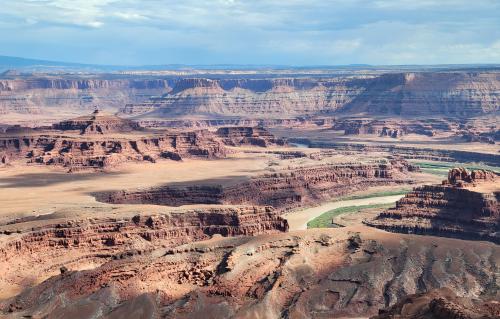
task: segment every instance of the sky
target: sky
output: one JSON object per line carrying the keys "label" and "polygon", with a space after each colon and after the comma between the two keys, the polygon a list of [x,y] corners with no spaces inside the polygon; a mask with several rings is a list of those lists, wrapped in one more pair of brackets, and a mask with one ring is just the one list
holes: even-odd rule
{"label": "sky", "polygon": [[378,65],[500,63],[500,0],[98,0],[0,0],[0,55],[5,55],[70,62],[121,65],[200,64],[304,65],[323,65],[373,64]]}

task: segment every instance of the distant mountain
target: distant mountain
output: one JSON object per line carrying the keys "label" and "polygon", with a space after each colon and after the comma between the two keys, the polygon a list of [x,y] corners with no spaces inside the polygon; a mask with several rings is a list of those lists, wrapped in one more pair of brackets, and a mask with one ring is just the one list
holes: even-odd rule
{"label": "distant mountain", "polygon": [[175,64],[153,65],[109,65],[89,64],[44,60],[7,56],[0,55],[0,75],[13,76],[17,74],[24,73],[40,72],[44,73],[85,72],[93,73],[127,71],[160,71],[167,70],[188,72],[198,70],[222,71],[227,70],[239,71],[246,70],[254,70],[267,71],[264,73],[274,73],[271,71],[294,71],[307,72],[312,70],[335,71],[348,71],[367,70],[385,72],[416,71],[458,70],[481,69],[489,70],[494,69],[498,69],[500,65],[496,64],[484,65],[480,64],[460,65],[403,65],[379,66],[364,64],[336,65],[322,65],[300,66],[276,65],[261,64],[263,65],[229,64],[195,65]]}
{"label": "distant mountain", "polygon": [[80,70],[99,70],[102,66],[84,64],[53,61],[33,59],[24,58],[8,56],[0,56],[0,72],[4,72],[8,70],[14,70],[31,72],[34,71],[49,71]]}

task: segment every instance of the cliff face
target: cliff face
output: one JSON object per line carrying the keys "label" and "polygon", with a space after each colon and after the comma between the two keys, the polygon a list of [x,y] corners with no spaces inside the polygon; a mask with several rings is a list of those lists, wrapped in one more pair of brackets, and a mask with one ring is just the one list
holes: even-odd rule
{"label": "cliff face", "polygon": [[324,80],[308,79],[229,80],[186,79],[178,81],[172,91],[161,98],[142,103],[128,105],[121,111],[125,114],[138,115],[146,111],[148,117],[160,117],[172,115],[195,114],[213,114],[243,116],[243,115],[281,117],[291,115],[311,114],[336,110],[351,101],[365,89],[365,80],[359,79],[328,79]]}
{"label": "cliff face", "polygon": [[455,237],[467,239],[487,240],[500,244],[500,198],[499,179],[494,173],[482,171],[474,171],[470,174],[464,170],[455,169],[450,171],[449,178],[441,185],[429,185],[418,187],[397,202],[396,207],[379,214],[373,221],[366,221],[367,225],[396,232],[425,234]]}
{"label": "cliff face", "polygon": [[27,220],[18,220],[6,225],[0,225],[0,265],[2,272],[0,279],[0,288],[30,285],[24,279],[34,277],[47,278],[58,273],[61,267],[94,267],[110,261],[144,255],[156,249],[171,249],[183,244],[210,239],[213,235],[232,236],[251,236],[262,234],[284,232],[288,230],[288,223],[269,207],[235,207],[231,208],[214,208],[191,211],[132,215],[128,214],[115,218],[96,217],[91,219],[85,218],[46,219],[35,222]]}
{"label": "cliff face", "polygon": [[282,146],[286,144],[286,140],[277,138],[262,127],[223,127],[216,130],[216,135],[220,137],[225,144],[233,146],[249,145],[265,147],[272,145],[280,145]]}
{"label": "cliff face", "polygon": [[433,136],[438,132],[456,132],[460,125],[454,121],[440,120],[368,120],[345,119],[336,121],[331,129],[338,130],[343,130],[345,135],[356,135],[365,134],[381,136],[386,136],[396,138],[409,134],[413,134],[429,136]]}
{"label": "cliff face", "polygon": [[57,114],[58,110],[81,110],[85,112],[97,105],[112,109],[116,109],[128,103],[135,103],[143,101],[154,95],[160,95],[171,90],[172,81],[167,79],[135,80],[118,79],[114,80],[96,79],[65,79],[62,75],[61,78],[40,78],[9,80],[0,80],[0,113]]}
{"label": "cliff face", "polygon": [[465,117],[496,112],[499,108],[500,74],[493,72],[476,73],[458,72],[425,72],[413,73],[386,74],[360,77],[349,75],[332,78],[298,78],[240,79],[236,78],[214,79],[203,78],[157,79],[87,79],[41,78],[10,80],[0,80],[0,113],[54,113],[58,107],[87,110],[97,104],[113,110],[120,108],[123,115],[142,115],[147,118],[156,118],[198,114],[216,116],[221,115],[278,118],[301,115],[332,113],[363,113],[373,115],[394,115],[411,116],[444,115]]}
{"label": "cliff face", "polygon": [[408,182],[403,173],[410,168],[406,162],[401,163],[395,162],[392,164],[354,165],[327,165],[315,167],[293,169],[256,177],[247,182],[230,186],[204,185],[196,185],[185,187],[168,186],[137,191],[129,190],[95,194],[97,199],[104,202],[126,204],[155,204],[171,206],[178,206],[192,204],[224,204],[269,205],[277,208],[284,209],[308,203],[313,203],[350,192],[374,186]]}
{"label": "cliff face", "polygon": [[269,116],[273,117],[327,113],[363,113],[373,115],[387,115],[417,116],[434,115],[467,116],[484,114],[499,111],[500,74],[496,73],[437,73],[422,73],[385,74],[378,76],[359,78],[348,77],[331,79],[300,79],[234,80],[184,79],[176,82],[172,91],[161,98],[155,98],[143,103],[129,104],[121,110],[123,114],[157,117],[191,114],[204,114],[245,116]]}
{"label": "cliff face", "polygon": [[190,157],[211,158],[223,157],[227,154],[224,146],[209,131],[193,131],[191,132],[167,132],[160,134],[153,134],[149,136],[131,136],[120,138],[104,137],[92,135],[80,137],[45,135],[35,135],[16,137],[0,137],[0,157],[12,160],[27,158],[28,162],[33,163],[64,166],[72,170],[87,169],[97,169],[110,168],[121,163],[129,161],[149,161],[153,162],[157,159],[162,158],[177,160]]}
{"label": "cliff face", "polygon": [[500,247],[490,243],[443,239],[436,244],[436,238],[406,235],[380,236],[380,232],[369,228],[363,229],[357,234],[348,229],[333,229],[266,236],[219,239],[129,256],[125,253],[119,258],[91,269],[76,271],[71,264],[63,272],[0,304],[2,310],[12,318],[30,315],[41,317],[67,317],[74,312],[91,317],[105,314],[111,318],[137,318],[137,313],[148,314],[147,318],[318,318],[356,317],[376,315],[379,309],[396,304],[408,295],[438,288],[449,287],[460,297],[470,298],[499,299],[498,290],[494,289],[500,254]]}

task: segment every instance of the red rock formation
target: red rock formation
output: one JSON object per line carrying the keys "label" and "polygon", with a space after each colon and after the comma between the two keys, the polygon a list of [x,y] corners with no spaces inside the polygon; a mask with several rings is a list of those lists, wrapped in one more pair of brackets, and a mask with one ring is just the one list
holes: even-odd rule
{"label": "red rock formation", "polygon": [[[109,137],[99,134],[69,135],[65,136],[65,131],[42,131],[27,135],[14,135],[6,134],[0,137],[0,152],[13,159],[22,159],[27,158],[30,163],[64,166],[72,170],[87,169],[102,169],[109,168],[128,161],[154,161],[160,158],[166,158],[176,160],[189,157],[212,158],[224,157],[226,153],[224,146],[213,134],[205,130],[198,130],[189,132],[155,132],[136,134],[122,134],[116,137]],[[122,129],[124,126],[107,126],[102,122],[97,126],[93,125],[93,128],[102,126],[101,131]],[[90,128],[86,126],[85,132]]]}
{"label": "red rock formation", "polygon": [[[375,315],[379,309],[394,305],[409,295],[447,286],[462,298],[499,299],[498,291],[494,287],[498,270],[499,246],[490,243],[443,239],[437,242],[435,238],[407,235],[379,236],[380,232],[367,228],[356,234],[345,228],[258,236],[219,239],[137,254],[121,254],[117,259],[86,270],[75,271],[71,264],[60,273],[10,299],[0,303],[0,309],[13,318],[29,315],[37,317],[66,317],[75,313],[86,317],[115,316],[122,318],[137,318],[137,314],[124,311],[136,305],[143,313],[152,313],[152,317],[173,318],[246,318],[250,317],[319,318],[357,317]],[[450,309],[435,304],[436,309]]]}
{"label": "red rock formation", "polygon": [[362,164],[326,165],[293,169],[255,177],[249,181],[230,186],[210,185],[201,185],[197,183],[187,187],[167,186],[140,191],[128,190],[94,194],[97,199],[104,202],[126,204],[155,204],[171,206],[176,206],[194,204],[225,204],[268,205],[283,209],[305,204],[317,202],[373,186],[410,182],[403,174],[413,167],[404,162],[395,161],[391,164]]}
{"label": "red rock formation", "polygon": [[55,130],[66,131],[78,131],[82,134],[99,134],[136,131],[141,129],[138,123],[130,120],[120,118],[116,116],[108,115],[103,115],[96,110],[89,116],[84,116],[54,124],[53,127]]}
{"label": "red rock formation", "polygon": [[470,298],[459,298],[450,288],[443,288],[417,294],[406,297],[395,305],[387,309],[380,310],[379,315],[370,319],[419,319],[423,318],[430,319],[492,319],[500,317],[500,302],[494,300],[486,301]]}
{"label": "red rock formation", "polygon": [[221,137],[223,142],[227,145],[234,146],[249,145],[265,147],[272,145],[286,145],[286,140],[277,138],[262,127],[224,127],[218,129],[216,133],[217,136]]}
{"label": "red rock formation", "polygon": [[331,128],[335,130],[343,130],[345,135],[354,135],[365,134],[381,136],[386,136],[396,138],[404,135],[411,134],[430,136],[434,136],[437,132],[444,133],[453,132],[457,131],[460,124],[456,121],[451,119],[435,119],[419,120],[401,119],[397,120],[391,119],[382,120],[364,119],[357,119],[345,118],[347,119],[337,120]]}
{"label": "red rock formation", "polygon": [[364,222],[371,226],[397,232],[425,234],[440,236],[449,236],[467,239],[488,240],[500,244],[500,197],[499,178],[494,173],[481,170],[469,173],[467,170],[455,168],[450,171],[448,180],[443,182],[443,185],[429,185],[418,187],[396,203],[396,207],[381,213],[373,220]]}

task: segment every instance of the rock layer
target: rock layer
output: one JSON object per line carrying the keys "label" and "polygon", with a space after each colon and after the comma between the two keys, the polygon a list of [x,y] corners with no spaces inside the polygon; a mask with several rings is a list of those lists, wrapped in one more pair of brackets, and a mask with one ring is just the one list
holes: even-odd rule
{"label": "rock layer", "polygon": [[277,138],[262,127],[223,127],[216,130],[216,135],[219,136],[226,145],[236,146],[247,145],[266,147],[272,145],[278,145],[282,146],[286,144],[286,141],[283,139]]}
{"label": "rock layer", "polygon": [[415,168],[406,162],[395,161],[385,164],[358,164],[326,165],[293,169],[260,176],[253,178],[249,181],[227,186],[215,185],[202,185],[195,183],[190,186],[167,186],[145,190],[129,190],[106,192],[95,194],[96,198],[100,201],[111,203],[130,204],[156,204],[170,206],[176,206],[194,204],[224,204],[269,205],[277,208],[284,209],[308,203],[314,203],[373,186],[412,182],[405,176],[407,171]]}
{"label": "rock layer", "polygon": [[500,244],[500,197],[499,178],[493,172],[479,171],[468,172],[464,169],[452,169],[449,174],[448,180],[444,181],[442,185],[427,185],[416,188],[397,203],[395,208],[390,209],[378,215],[374,220],[366,221],[367,225],[395,232],[427,234],[439,236],[447,236],[467,239],[486,240]]}
{"label": "rock layer", "polygon": [[461,117],[498,112],[500,83],[498,73],[439,72],[423,72],[421,73],[398,73],[356,78],[352,76],[324,79],[222,79],[218,80],[204,79],[182,79],[175,83],[172,91],[159,98],[155,98],[139,104],[129,104],[120,111],[124,114],[135,115],[143,115],[147,117],[166,117],[190,114],[208,114],[230,116],[267,116],[276,118],[285,115],[297,115],[329,113],[334,112],[379,115],[424,116],[440,114]]}
{"label": "rock layer", "polygon": [[84,169],[107,169],[128,161],[148,161],[153,162],[157,159],[162,158],[177,160],[193,157],[198,158],[217,158],[226,156],[226,151],[222,143],[211,133],[205,130],[200,130],[189,132],[169,132],[130,136],[116,137],[109,137],[98,135],[78,137],[74,136],[35,134],[27,136],[11,137],[0,137],[0,157],[8,159],[26,159],[30,163],[63,166],[73,171]]}
{"label": "rock layer", "polygon": [[[24,279],[34,276],[42,278],[52,275],[62,267],[68,268],[89,266],[102,264],[113,259],[119,259],[144,254],[158,248],[165,247],[173,248],[182,244],[209,239],[212,235],[233,236],[252,236],[258,234],[284,232],[288,230],[288,224],[271,207],[243,207],[215,208],[176,212],[132,215],[128,213],[117,218],[76,218],[53,219],[49,216],[38,221],[18,220],[0,227],[0,265],[2,269],[1,286],[22,286],[28,284]],[[37,267],[33,269],[35,262]]]}
{"label": "rock layer", "polygon": [[[191,244],[132,257],[125,257],[88,270],[76,271],[68,270],[13,298],[2,303],[2,309],[13,318],[23,315],[43,316],[68,315],[78,309],[81,316],[92,317],[99,313],[104,317],[137,318],[125,310],[139,309],[155,318],[213,318],[313,318],[356,317],[374,315],[382,308],[396,304],[408,295],[437,288],[448,287],[461,297],[492,299],[499,298],[495,277],[499,270],[500,247],[493,244],[446,239],[439,240],[429,237],[405,235],[380,236],[380,232],[373,229],[359,229],[360,233],[351,232],[349,228],[261,236],[214,240],[204,243]],[[478,264],[482,267],[471,267]]]}

